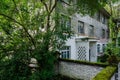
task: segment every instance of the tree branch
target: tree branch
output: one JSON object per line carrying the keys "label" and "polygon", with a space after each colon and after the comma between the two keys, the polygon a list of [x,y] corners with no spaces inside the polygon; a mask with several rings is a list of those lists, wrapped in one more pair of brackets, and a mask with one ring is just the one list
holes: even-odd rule
{"label": "tree branch", "polygon": [[63,0],[59,0],[65,4],[69,5],[70,7],[71,5]]}
{"label": "tree branch", "polygon": [[52,4],[52,0],[49,0],[49,11],[51,8]]}
{"label": "tree branch", "polygon": [[19,22],[7,15],[0,13],[0,15],[9,19],[23,27],[24,31],[27,33],[28,37],[28,38],[32,43],[34,46],[35,47],[36,47],[33,37],[31,36],[25,26]]}
{"label": "tree branch", "polygon": [[20,25],[23,26],[22,24],[9,16],[2,13],[0,13],[0,15],[7,18]]}
{"label": "tree branch", "polygon": [[45,7],[47,11],[48,13],[49,11],[47,4],[42,0],[41,1]]}
{"label": "tree branch", "polygon": [[112,12],[110,12],[113,18],[113,13],[112,6],[112,2],[110,1],[109,3],[110,7],[110,11]]}
{"label": "tree branch", "polygon": [[57,0],[55,0],[55,2],[51,10],[50,11],[50,15],[52,12],[55,8],[57,4]]}
{"label": "tree branch", "polygon": [[15,8],[17,8],[17,6],[14,0],[12,0],[14,4]]}

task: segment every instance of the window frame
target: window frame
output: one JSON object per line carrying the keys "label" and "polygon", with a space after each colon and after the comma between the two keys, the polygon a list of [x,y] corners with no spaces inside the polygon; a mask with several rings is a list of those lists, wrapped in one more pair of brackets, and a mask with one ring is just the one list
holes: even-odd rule
{"label": "window frame", "polygon": [[97,44],[97,53],[100,53],[101,52],[100,47],[101,49],[101,45],[99,44]]}
{"label": "window frame", "polygon": [[89,35],[90,37],[94,37],[94,26],[93,25],[89,25]]}
{"label": "window frame", "polygon": [[61,58],[68,59],[70,59],[71,55],[71,46],[63,46],[61,50],[60,49],[61,57]]}
{"label": "window frame", "polygon": [[101,14],[99,10],[97,13],[97,19],[99,22],[101,18]]}
{"label": "window frame", "polygon": [[102,52],[106,52],[105,51],[106,44],[102,44]]}
{"label": "window frame", "polygon": [[106,36],[106,32],[105,31],[107,30],[103,29],[102,30],[102,38],[105,38]]}
{"label": "window frame", "polygon": [[[60,21],[60,26],[64,26],[64,27],[72,29],[71,28],[71,17],[67,16],[63,14],[61,14]],[[69,22],[69,27],[68,25]]]}
{"label": "window frame", "polygon": [[[84,22],[80,21],[78,21],[78,33],[83,34],[85,34],[85,28],[84,30],[85,26],[84,28]],[[82,25],[82,26],[81,27],[81,25]]]}
{"label": "window frame", "polygon": [[120,47],[120,37],[118,37],[118,47]]}
{"label": "window frame", "polygon": [[[59,23],[62,29],[62,32],[64,36],[63,36],[66,40],[68,38],[70,34],[68,34],[72,31],[71,26],[71,17],[64,14],[61,14],[59,19]],[[69,31],[66,30],[70,29],[69,30]],[[63,31],[63,29],[64,29],[64,30]]]}

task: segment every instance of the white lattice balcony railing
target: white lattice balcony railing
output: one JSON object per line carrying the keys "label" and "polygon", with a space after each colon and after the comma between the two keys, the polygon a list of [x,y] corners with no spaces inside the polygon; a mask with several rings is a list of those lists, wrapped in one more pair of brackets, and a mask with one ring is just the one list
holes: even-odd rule
{"label": "white lattice balcony railing", "polygon": [[86,60],[86,47],[83,46],[79,46],[77,51],[78,55],[78,60]]}

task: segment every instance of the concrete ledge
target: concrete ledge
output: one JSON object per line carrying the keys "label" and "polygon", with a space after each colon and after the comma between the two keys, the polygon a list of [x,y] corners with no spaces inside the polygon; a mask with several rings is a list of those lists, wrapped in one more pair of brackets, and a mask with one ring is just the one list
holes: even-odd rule
{"label": "concrete ledge", "polygon": [[71,62],[81,64],[94,66],[105,67],[109,66],[109,64],[103,63],[98,63],[85,61],[76,60],[64,59],[59,59],[59,61]]}

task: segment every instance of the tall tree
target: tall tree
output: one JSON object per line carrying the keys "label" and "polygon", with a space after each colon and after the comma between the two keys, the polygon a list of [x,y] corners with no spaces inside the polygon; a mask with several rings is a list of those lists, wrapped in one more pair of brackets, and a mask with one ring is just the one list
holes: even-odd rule
{"label": "tall tree", "polygon": [[[70,27],[66,27],[65,23],[67,23],[68,19],[67,17],[64,17],[64,23],[61,19],[63,16],[61,14],[63,8],[68,16],[73,14],[77,12],[77,13],[86,14],[92,14],[98,9],[104,6],[107,1],[108,0],[91,0],[93,1],[87,0],[21,0],[1,0],[0,5],[0,43],[1,41],[0,48],[0,71],[1,75],[0,76],[1,80],[7,80],[9,77],[9,80],[28,80],[29,78],[33,80],[42,80],[51,79],[53,69],[52,69],[54,62],[55,58],[54,54],[55,50],[62,46],[62,45],[71,35],[72,30],[68,28]],[[37,61],[38,67],[36,72],[33,73],[32,74],[28,65],[30,64],[31,58],[35,58]]]}
{"label": "tall tree", "polygon": [[118,11],[116,6],[114,6],[119,4],[119,2],[118,4],[119,0],[108,0],[107,5],[104,7],[107,9],[111,16],[109,20],[109,24],[110,34],[111,41],[116,45],[116,41],[118,34],[118,30],[119,30],[117,26],[114,21],[115,19],[119,17],[118,13],[119,15],[119,11]]}

